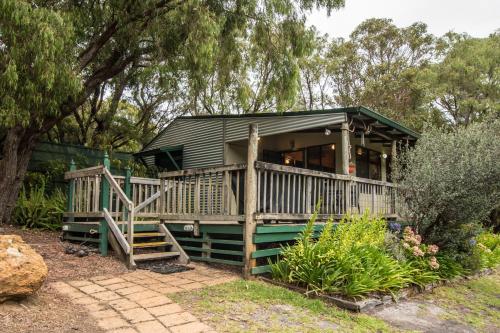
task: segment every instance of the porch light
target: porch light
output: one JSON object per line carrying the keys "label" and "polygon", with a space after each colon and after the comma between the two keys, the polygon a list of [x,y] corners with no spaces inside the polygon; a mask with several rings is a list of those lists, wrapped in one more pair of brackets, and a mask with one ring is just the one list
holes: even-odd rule
{"label": "porch light", "polygon": [[363,151],[361,147],[358,147],[356,151],[357,156],[358,155],[362,155],[363,153]]}
{"label": "porch light", "polygon": [[285,164],[288,165],[290,164],[291,160],[288,156],[286,159],[285,157]]}
{"label": "porch light", "polygon": [[331,135],[331,130],[327,128],[325,128],[324,133],[324,135],[328,136]]}
{"label": "porch light", "polygon": [[335,144],[332,144],[331,147],[332,150],[335,150]]}
{"label": "porch light", "polygon": [[383,153],[382,156],[383,159],[387,159],[388,155],[385,153]]}

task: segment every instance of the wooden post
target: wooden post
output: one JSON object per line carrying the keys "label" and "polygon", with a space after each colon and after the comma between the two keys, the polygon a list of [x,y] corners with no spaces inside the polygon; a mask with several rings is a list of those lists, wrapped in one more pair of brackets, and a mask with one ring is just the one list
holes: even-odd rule
{"label": "wooden post", "polygon": [[397,142],[396,140],[392,140],[391,145],[391,159],[394,160],[397,158]]}
{"label": "wooden post", "polygon": [[[128,199],[132,200],[131,195],[131,171],[130,167],[127,166],[125,169],[124,189],[124,192]],[[129,215],[128,209],[124,203],[123,208],[123,221],[127,220],[128,218],[128,213]]]}
{"label": "wooden post", "polygon": [[258,124],[250,124],[249,127],[248,149],[247,156],[247,166],[245,188],[245,214],[244,237],[244,269],[243,274],[245,279],[250,278],[252,269],[256,264],[255,259],[252,259],[252,253],[257,249],[253,241],[253,236],[256,231],[256,221],[254,215],[256,211],[257,179],[255,165],[258,154]]}
{"label": "wooden post", "polygon": [[[75,181],[74,179],[70,179],[68,184],[67,203],[67,211],[71,213],[74,212],[73,202],[75,185]],[[76,169],[76,165],[73,159],[70,161],[69,171],[75,171]],[[74,221],[74,217],[69,217],[67,221],[72,222]]]}
{"label": "wooden post", "polygon": [[[101,219],[99,229],[99,236],[100,240],[99,245],[99,250],[102,256],[106,256],[108,252],[108,227],[107,223],[105,219]],[[100,205],[100,211],[102,212],[104,208],[109,209],[109,200],[110,186],[106,178],[103,175],[101,184]],[[104,168],[110,169],[110,161],[107,152],[105,152],[103,162]]]}
{"label": "wooden post", "polygon": [[342,161],[342,174],[347,175],[349,175],[349,129],[348,124],[347,122],[343,122],[341,126],[341,146],[342,158],[341,163]]}

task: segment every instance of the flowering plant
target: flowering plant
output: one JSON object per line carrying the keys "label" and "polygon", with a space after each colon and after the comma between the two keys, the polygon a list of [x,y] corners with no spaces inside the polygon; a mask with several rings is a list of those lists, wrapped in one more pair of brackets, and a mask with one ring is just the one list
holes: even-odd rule
{"label": "flowering plant", "polygon": [[404,228],[403,233],[402,247],[404,248],[407,254],[408,259],[419,264],[417,265],[423,269],[425,268],[429,268],[432,270],[436,270],[439,268],[439,264],[435,255],[439,252],[439,247],[433,244],[431,245],[427,245],[422,243],[422,237],[414,231],[411,227],[408,226]]}

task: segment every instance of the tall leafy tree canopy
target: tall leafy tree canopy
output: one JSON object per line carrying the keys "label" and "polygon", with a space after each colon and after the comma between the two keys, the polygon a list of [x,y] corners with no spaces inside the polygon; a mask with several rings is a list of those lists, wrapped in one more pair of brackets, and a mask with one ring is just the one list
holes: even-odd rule
{"label": "tall leafy tree canopy", "polygon": [[[177,72],[188,78],[186,86],[192,93],[194,105],[198,105],[198,97],[208,84],[206,73],[215,73],[216,64],[226,64],[217,68],[216,77],[219,91],[231,83],[231,78],[247,71],[247,63],[267,62],[272,69],[270,81],[272,88],[264,96],[280,107],[295,97],[296,77],[289,68],[304,49],[308,36],[304,28],[305,12],[318,6],[331,10],[343,5],[343,0],[324,0],[222,1],[206,0],[78,1],[70,0],[54,1],[48,0],[30,1],[0,0],[0,84],[2,97],[0,107],[0,136],[1,152],[0,169],[5,171],[0,177],[0,221],[6,221],[10,215],[34,145],[44,135],[67,117],[76,113],[102,85],[112,82],[116,90],[122,76],[127,78],[138,68],[158,67],[160,72]],[[242,59],[240,50],[250,38],[256,41],[249,48],[249,59]],[[286,89],[278,89],[278,84]]]}

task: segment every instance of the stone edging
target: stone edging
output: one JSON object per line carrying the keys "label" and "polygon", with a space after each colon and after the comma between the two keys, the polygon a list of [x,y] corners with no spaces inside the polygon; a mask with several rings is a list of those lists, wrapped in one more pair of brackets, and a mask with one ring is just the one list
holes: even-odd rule
{"label": "stone edging", "polygon": [[448,281],[442,281],[429,284],[422,288],[415,286],[408,287],[398,291],[396,295],[392,296],[387,294],[378,296],[374,295],[357,301],[355,300],[345,298],[326,294],[320,294],[309,291],[305,288],[277,281],[264,277],[259,277],[259,279],[271,284],[286,288],[290,290],[298,292],[310,298],[318,298],[330,303],[332,303],[341,308],[356,312],[367,312],[377,307],[396,303],[401,299],[406,299],[415,295],[431,291],[436,287],[440,286],[472,279],[474,278],[492,274],[495,269],[485,269],[473,275],[455,278]]}

